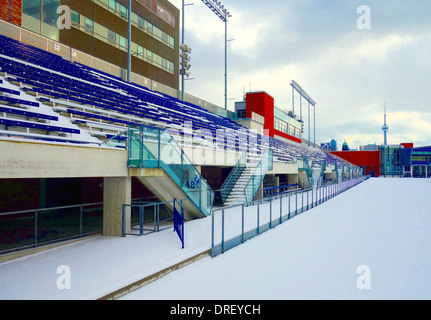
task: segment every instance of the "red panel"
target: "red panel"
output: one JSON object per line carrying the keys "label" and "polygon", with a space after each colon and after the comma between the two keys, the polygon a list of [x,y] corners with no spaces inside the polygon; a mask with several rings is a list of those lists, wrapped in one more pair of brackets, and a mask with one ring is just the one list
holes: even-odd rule
{"label": "red panel", "polygon": [[335,151],[331,153],[357,166],[366,166],[366,174],[370,174],[370,171],[374,171],[376,176],[380,176],[380,151]]}
{"label": "red panel", "polygon": [[414,146],[414,144],[412,143],[401,143],[402,146],[404,146],[404,148],[409,149],[409,148],[413,148]]}
{"label": "red panel", "polygon": [[22,20],[22,0],[0,0],[0,19],[10,22],[17,25],[21,26]]}
{"label": "red panel", "polygon": [[274,129],[274,98],[269,95],[265,92],[256,92],[252,93],[246,93],[246,117],[252,119],[252,112],[263,116],[265,120],[264,129],[267,130],[269,136],[274,137],[274,133],[275,134],[293,141],[300,143],[302,142],[302,140],[285,133],[279,131]]}

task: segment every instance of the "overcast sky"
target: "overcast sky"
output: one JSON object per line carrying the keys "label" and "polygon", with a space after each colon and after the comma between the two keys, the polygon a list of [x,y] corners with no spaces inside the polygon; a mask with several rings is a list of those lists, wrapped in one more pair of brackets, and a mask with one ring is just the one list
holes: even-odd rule
{"label": "overcast sky", "polygon": [[[414,142],[415,146],[431,145],[431,18],[431,0],[275,0],[269,1],[247,0],[220,0],[232,15],[228,23],[228,53],[228,110],[234,110],[234,102],[243,100],[243,93],[248,91],[263,90],[274,98],[276,106],[287,111],[292,109],[292,91],[289,83],[293,78],[316,102],[316,143],[337,139],[339,150],[345,139],[352,149],[364,144],[383,143],[382,125],[385,102],[387,107],[388,143]],[[185,81],[185,92],[224,107],[224,23],[200,0],[185,0],[186,5],[185,14],[185,43],[192,47],[191,72],[190,80]],[[304,138],[308,139],[308,107],[303,100],[302,114],[305,121]],[[299,96],[295,93],[295,113],[299,115]],[[169,0],[181,10],[182,0]],[[357,8],[365,4],[370,10],[369,14]],[[311,124],[311,140],[313,140],[313,124]]]}

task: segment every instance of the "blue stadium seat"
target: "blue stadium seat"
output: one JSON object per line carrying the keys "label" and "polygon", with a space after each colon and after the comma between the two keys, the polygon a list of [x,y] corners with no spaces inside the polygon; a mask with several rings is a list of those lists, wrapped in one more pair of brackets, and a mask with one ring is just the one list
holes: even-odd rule
{"label": "blue stadium seat", "polygon": [[6,107],[0,106],[0,112],[29,117],[32,117],[40,119],[58,121],[58,117],[41,113],[38,113],[30,111],[19,109],[8,107]]}
{"label": "blue stadium seat", "polygon": [[2,118],[0,118],[0,125],[3,125],[7,127],[18,127],[31,128],[49,131],[62,132],[66,133],[79,134],[80,130],[78,129],[68,128],[57,126],[49,125],[38,123],[18,120],[14,120]]}

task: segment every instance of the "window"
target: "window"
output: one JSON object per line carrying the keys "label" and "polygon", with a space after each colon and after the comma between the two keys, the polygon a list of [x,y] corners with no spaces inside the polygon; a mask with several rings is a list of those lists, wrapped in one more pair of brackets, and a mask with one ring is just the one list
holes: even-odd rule
{"label": "window", "polygon": [[128,19],[128,8],[122,5],[122,4],[116,3],[120,6],[119,7],[120,16],[125,19]]}
{"label": "window", "polygon": [[80,14],[77,12],[73,10],[71,10],[71,20],[72,26],[79,28],[80,22]]}
{"label": "window", "polygon": [[140,59],[143,59],[144,57],[144,48],[142,46],[138,45],[137,46],[137,54]]}
{"label": "window", "polygon": [[127,49],[127,39],[124,37],[120,35],[119,36],[119,43],[120,49],[125,50]]}
{"label": "window", "polygon": [[153,58],[152,56],[152,52],[148,50],[146,50],[146,56],[149,61],[152,62]]}
{"label": "window", "polygon": [[[59,0],[22,0],[22,19],[21,26],[34,32],[38,34],[41,34],[49,38],[54,40],[58,40],[59,36],[59,30],[57,26],[58,13],[56,12],[59,5]],[[4,4],[2,0],[2,6],[8,6]]]}
{"label": "window", "polygon": [[153,25],[151,23],[147,22],[147,30],[151,33],[153,33]]}
{"label": "window", "polygon": [[116,1],[114,0],[109,0],[109,10],[113,12],[114,14],[116,11]]}
{"label": "window", "polygon": [[145,21],[142,17],[138,16],[138,24],[139,28],[144,29],[145,27]]}
{"label": "window", "polygon": [[116,44],[116,33],[111,30],[108,29],[108,43],[115,46]]}
{"label": "window", "polygon": [[94,30],[94,24],[93,20],[90,19],[86,17],[85,20],[85,31],[88,33],[92,34]]}

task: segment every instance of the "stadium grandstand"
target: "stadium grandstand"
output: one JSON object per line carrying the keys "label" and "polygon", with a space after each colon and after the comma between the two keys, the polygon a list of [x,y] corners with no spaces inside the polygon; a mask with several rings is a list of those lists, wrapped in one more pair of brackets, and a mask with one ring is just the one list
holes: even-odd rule
{"label": "stadium grandstand", "polygon": [[[211,216],[214,208],[242,203],[249,203],[275,193],[294,192],[362,176],[362,169],[339,157],[303,143],[300,138],[289,139],[289,135],[271,134],[244,126],[244,120],[225,116],[192,102],[179,100],[175,90],[156,90],[139,82],[128,82],[111,71],[116,67],[102,68],[64,58],[49,46],[45,49],[29,44],[20,37],[0,35],[0,190],[0,253],[5,254],[14,251],[92,234],[107,236],[123,236],[134,232],[136,225],[141,225],[137,232],[143,234],[143,223],[151,222],[151,230],[156,231],[164,225],[172,227],[177,218],[189,220]],[[27,30],[15,26],[21,36]],[[54,47],[62,45],[49,39]],[[111,66],[108,61],[103,66]]]}

